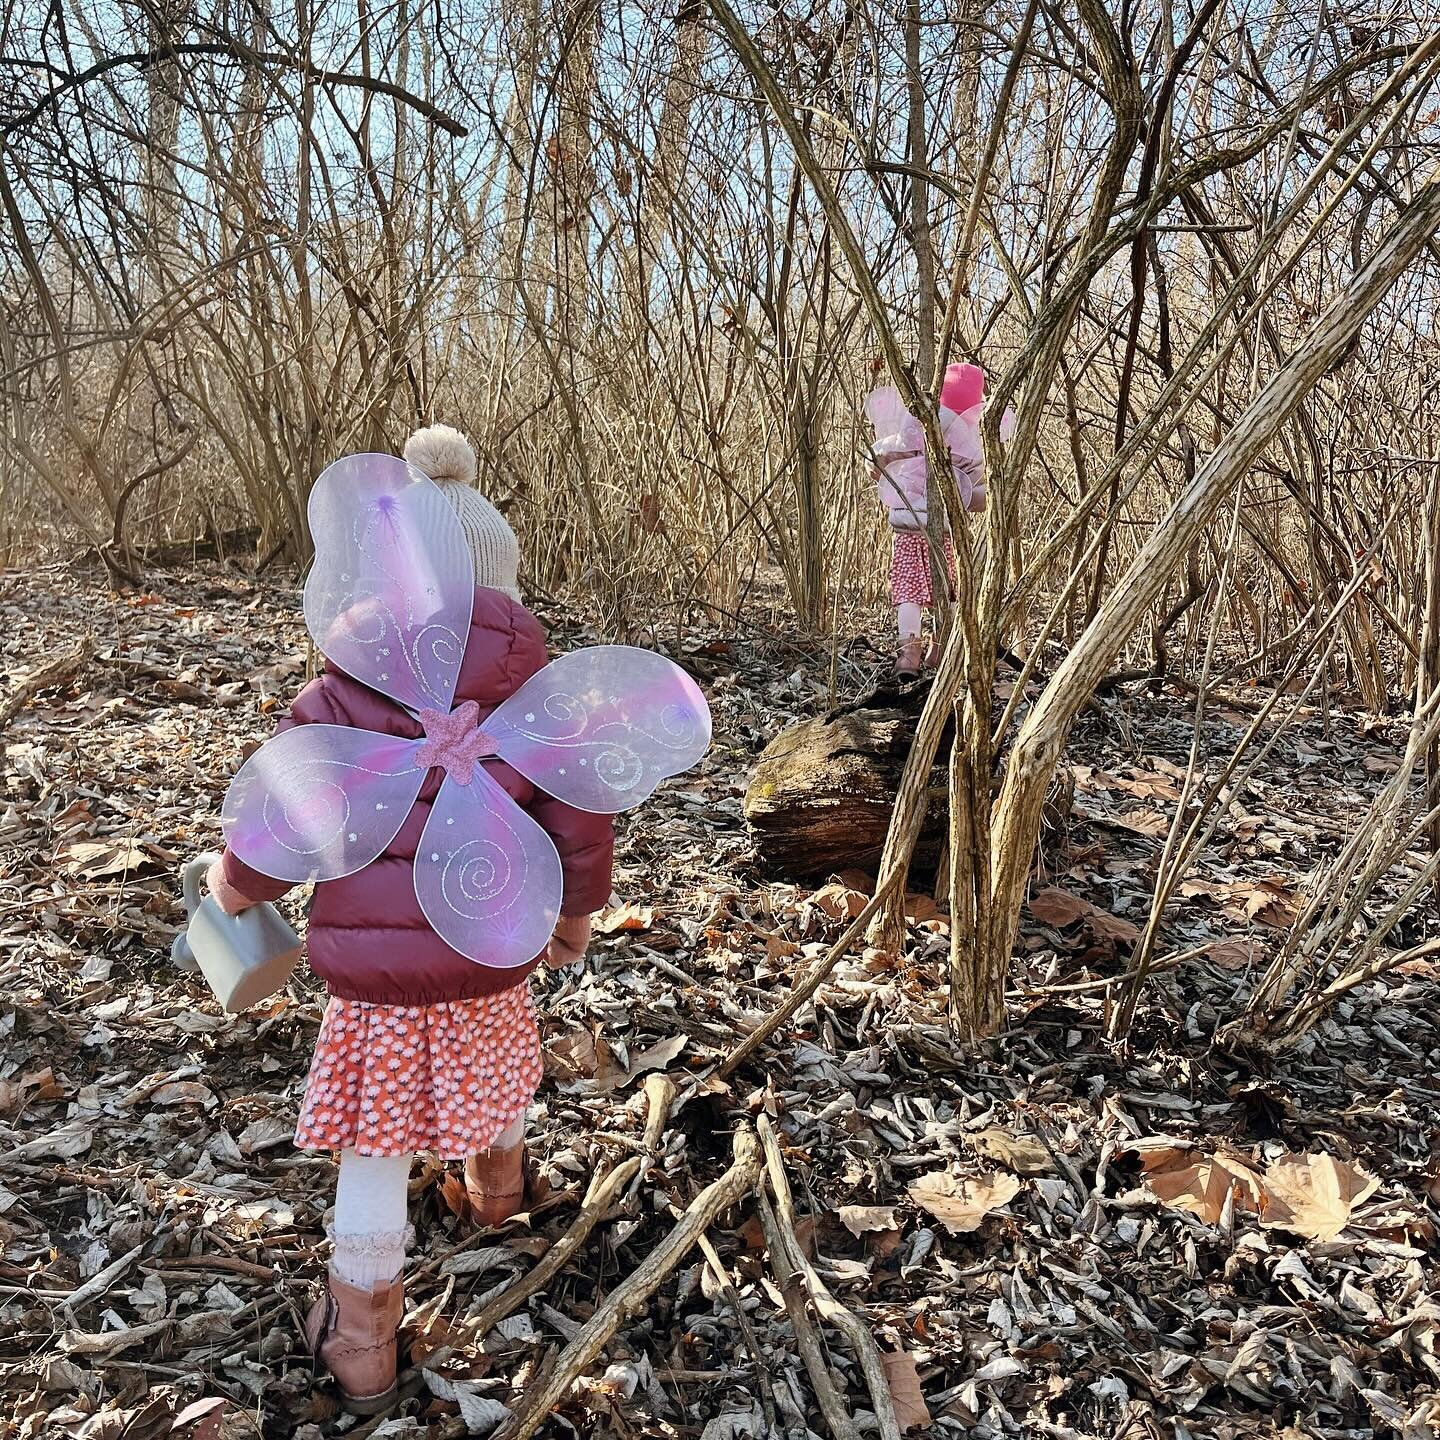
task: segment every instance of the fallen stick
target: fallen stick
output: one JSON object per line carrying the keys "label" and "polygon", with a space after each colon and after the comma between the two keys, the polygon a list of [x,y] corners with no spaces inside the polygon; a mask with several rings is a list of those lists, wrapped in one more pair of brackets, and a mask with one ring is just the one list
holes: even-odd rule
{"label": "fallen stick", "polygon": [[87,632],[73,649],[57,657],[24,677],[9,696],[0,701],[0,730],[4,729],[19,711],[41,692],[68,683],[92,657],[94,649],[93,638]]}
{"label": "fallen stick", "polygon": [[92,1333],[70,1330],[61,1333],[58,1340],[59,1351],[64,1355],[108,1359],[142,1343],[153,1341],[176,1323],[172,1316],[158,1321],[139,1324],[124,1330]]}
{"label": "fallen stick", "polygon": [[762,1188],[759,1198],[759,1213],[772,1267],[794,1331],[797,1347],[810,1378],[815,1399],[835,1440],[859,1440],[858,1429],[841,1396],[832,1371],[824,1355],[817,1332],[807,1313],[807,1299],[803,1277],[795,1261],[792,1246],[798,1247],[794,1235],[786,1236]]}
{"label": "fallen stick", "polygon": [[528,1402],[494,1434],[493,1440],[530,1440],[622,1326],[641,1313],[672,1271],[722,1213],[755,1188],[761,1172],[761,1153],[753,1131],[745,1126],[734,1136],[734,1159],[729,1169],[695,1197],[678,1223],[625,1281],[620,1284],[556,1359],[555,1368],[542,1384],[531,1387]]}
{"label": "fallen stick", "polygon": [[514,1281],[485,1307],[474,1323],[474,1334],[481,1338],[550,1282],[584,1245],[594,1227],[605,1219],[616,1200],[649,1163],[663,1136],[675,1095],[675,1086],[666,1076],[655,1074],[646,1078],[644,1090],[648,1108],[644,1138],[645,1154],[624,1161],[593,1181],[579,1214],[564,1235],[553,1244],[533,1269]]}
{"label": "fallen stick", "polygon": [[[879,1350],[863,1321],[835,1300],[796,1240],[791,1256],[808,1286],[811,1298],[820,1317],[833,1325],[848,1341],[862,1368],[883,1440],[902,1440],[888,1381]],[[761,1113],[757,1121],[760,1138],[764,1148],[770,1188],[775,1197],[777,1217],[783,1229],[795,1234],[795,1218],[792,1198],[777,1137],[768,1117]]]}
{"label": "fallen stick", "polygon": [[[776,1431],[778,1424],[775,1402],[767,1365],[761,1350],[752,1324],[722,1259],[706,1233],[699,1235],[698,1244],[710,1270],[734,1315],[744,1340],[752,1355],[762,1408],[768,1428],[767,1433]],[[683,1211],[672,1204],[669,1211],[677,1219],[683,1218]]]}
{"label": "fallen stick", "polygon": [[63,1290],[37,1289],[19,1285],[0,1284],[0,1293],[6,1296],[51,1302],[62,1302],[67,1300],[71,1292]]}
{"label": "fallen stick", "polygon": [[199,1256],[159,1257],[142,1263],[141,1270],[156,1270],[164,1272],[187,1272],[197,1274],[220,1272],[232,1274],[261,1282],[273,1282],[277,1276],[273,1267],[230,1256],[220,1255],[197,1255]]}
{"label": "fallen stick", "polygon": [[144,1241],[102,1269],[67,1296],[64,1307],[73,1314],[77,1309],[104,1294],[139,1257],[144,1247]]}
{"label": "fallen stick", "polygon": [[899,883],[900,878],[897,874],[880,887],[838,940],[815,964],[802,980],[793,986],[785,1000],[769,1015],[731,1052],[722,1061],[715,1074],[723,1079],[752,1055],[815,993]]}

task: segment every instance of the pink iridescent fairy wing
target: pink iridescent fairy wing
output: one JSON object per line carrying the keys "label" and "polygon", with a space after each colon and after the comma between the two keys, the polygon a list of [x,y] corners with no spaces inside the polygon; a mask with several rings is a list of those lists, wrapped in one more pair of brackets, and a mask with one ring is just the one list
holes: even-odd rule
{"label": "pink iridescent fairy wing", "polygon": [[484,723],[503,759],[547,793],[582,810],[613,814],[634,807],[650,795],[662,780],[689,768],[706,752],[712,734],[707,702],[691,677],[662,655],[633,647],[599,646],[568,653],[532,677]]}
{"label": "pink iridescent fairy wing", "polygon": [[876,448],[912,448],[913,432],[916,422],[901,400],[898,390],[890,386],[881,386],[872,391],[865,401],[865,410],[874,428]]}
{"label": "pink iridescent fairy wing", "polygon": [[925,457],[921,456],[893,460],[881,467],[878,485],[881,501],[889,509],[908,509],[925,501],[927,467]]}
{"label": "pink iridescent fairy wing", "polygon": [[958,414],[942,406],[940,410],[941,430],[950,451],[952,462],[958,468],[962,466],[975,467],[983,464],[983,449],[980,438],[979,425],[983,407],[978,405]]}
{"label": "pink iridescent fairy wing", "polygon": [[315,724],[296,727],[278,734],[252,754],[232,781],[222,808],[222,825],[227,846],[247,865],[274,878],[294,882],[337,879],[363,868],[388,847],[416,801],[425,772],[414,763],[419,743],[346,726]]}
{"label": "pink iridescent fairy wing", "polygon": [[939,409],[941,430],[949,450],[951,463],[962,501],[967,508],[972,508],[974,495],[982,485],[983,469],[983,451],[978,428],[982,408],[979,404],[959,414],[942,405]]}
{"label": "pink iridescent fairy wing", "polygon": [[448,776],[442,783],[418,847],[414,869],[415,892],[427,920],[442,939],[472,961],[499,969],[524,965],[540,953],[549,940],[559,915],[563,885],[560,859],[547,833],[518,807],[505,790],[478,766],[471,784],[463,786]]}
{"label": "pink iridescent fairy wing", "polygon": [[303,596],[307,627],[321,652],[343,671],[413,710],[450,708],[468,635],[474,590],[473,565],[459,522],[438,487],[394,456],[359,453],[330,465],[312,488],[308,510],[316,556]]}

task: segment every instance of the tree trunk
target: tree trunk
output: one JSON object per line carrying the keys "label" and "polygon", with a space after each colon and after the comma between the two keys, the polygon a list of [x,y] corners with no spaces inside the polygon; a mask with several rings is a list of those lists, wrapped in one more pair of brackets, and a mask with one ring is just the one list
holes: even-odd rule
{"label": "tree trunk", "polygon": [[[1018,411],[1015,434],[1002,459],[998,446],[998,417],[992,413],[982,425],[990,493],[985,520],[986,560],[977,580],[965,543],[957,546],[959,590],[956,618],[947,635],[930,698],[917,726],[915,747],[902,782],[879,881],[882,889],[893,874],[903,871],[923,817],[914,810],[925,798],[916,778],[929,772],[942,732],[958,706],[965,752],[952,767],[952,783],[966,791],[952,793],[951,895],[952,899],[951,1020],[958,1033],[974,1037],[994,1031],[1003,1020],[1003,975],[988,944],[992,898],[989,784],[992,768],[988,719],[1008,557],[1018,522],[1019,482],[1034,448],[1048,389],[1060,363],[1071,322],[1098,267],[1108,225],[1131,162],[1141,122],[1141,93],[1113,21],[1098,0],[1080,0],[1079,8],[1092,37],[1116,124],[1096,179],[1065,308],[1026,342],[1033,354]],[[894,950],[901,934],[898,883],[887,887],[891,898],[871,928],[871,941]],[[952,513],[958,525],[962,519],[957,495]],[[1034,833],[1022,867],[1027,875]]]}
{"label": "tree trunk", "polygon": [[556,0],[561,17],[560,31],[561,55],[556,128],[547,148],[551,174],[545,204],[547,262],[553,267],[554,285],[551,300],[551,323],[571,364],[577,337],[582,333],[588,308],[590,208],[593,173],[593,137],[591,131],[599,9],[594,0]]}
{"label": "tree trunk", "polygon": [[[936,368],[936,282],[927,175],[929,170],[925,89],[921,61],[921,20],[919,0],[906,0],[905,35],[907,86],[907,137],[909,220],[910,238],[916,265],[916,377],[928,388],[927,403],[938,394],[940,386]],[[942,494],[931,465],[926,484],[928,561],[937,617],[948,617],[950,594],[944,555],[946,517]]]}
{"label": "tree trunk", "polygon": [[504,167],[504,193],[498,268],[499,280],[496,309],[501,341],[500,354],[508,356],[510,339],[521,319],[516,287],[526,251],[525,226],[529,215],[536,157],[536,138],[532,117],[532,110],[539,49],[540,11],[538,0],[525,0],[513,22],[519,29],[513,41],[513,88],[502,132],[507,155]]}
{"label": "tree trunk", "polygon": [[[1426,549],[1426,583],[1424,595],[1424,615],[1420,657],[1415,688],[1417,713],[1427,697],[1440,688],[1440,474],[1432,474],[1428,489],[1423,533]],[[1435,812],[1440,805],[1440,738],[1428,745],[1425,757],[1426,781],[1426,810]],[[1440,813],[1428,826],[1428,838],[1432,853],[1440,854]],[[1436,880],[1436,900],[1440,903],[1440,880]]]}
{"label": "tree trunk", "polygon": [[684,0],[677,16],[673,58],[666,80],[657,127],[651,172],[646,181],[642,199],[640,237],[642,244],[658,245],[656,238],[665,227],[668,208],[675,195],[676,184],[686,168],[690,134],[690,112],[699,91],[700,73],[710,34],[702,23],[704,12],[699,0]]}
{"label": "tree trunk", "polygon": [[[795,434],[796,539],[798,567],[795,601],[797,620],[804,631],[813,632],[821,625],[825,613],[826,595],[822,493],[817,416],[809,404],[809,397],[803,394],[796,399],[792,412]],[[797,379],[805,391],[810,389]]]}
{"label": "tree trunk", "polygon": [[[147,299],[153,302],[163,291],[167,269],[177,259],[178,223],[179,217],[176,154],[180,114],[180,69],[178,59],[172,55],[151,66],[145,73],[147,110],[144,152],[145,180],[143,211],[147,219],[149,247],[146,266]],[[148,11],[146,29],[150,48],[157,50],[177,44],[184,36],[189,7],[186,0],[170,0]]]}

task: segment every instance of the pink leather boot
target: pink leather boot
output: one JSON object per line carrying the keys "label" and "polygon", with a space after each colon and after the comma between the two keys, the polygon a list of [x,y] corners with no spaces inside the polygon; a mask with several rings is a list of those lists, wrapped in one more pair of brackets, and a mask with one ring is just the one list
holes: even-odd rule
{"label": "pink leather boot", "polygon": [[466,1190],[475,1222],[484,1226],[499,1225],[523,1209],[525,1201],[525,1145],[523,1140],[509,1146],[495,1146],[466,1158],[464,1169]]}
{"label": "pink leather boot", "polygon": [[921,671],[924,654],[923,642],[918,636],[906,640],[901,644],[895,665],[894,672],[897,678],[907,679],[917,677]]}
{"label": "pink leather boot", "polygon": [[403,1282],[399,1277],[373,1290],[353,1286],[337,1278],[332,1268],[327,1274],[326,1291],[310,1310],[304,1330],[313,1355],[329,1369],[340,1391],[344,1409],[355,1415],[374,1415],[390,1407],[397,1395],[397,1335],[404,1308]]}

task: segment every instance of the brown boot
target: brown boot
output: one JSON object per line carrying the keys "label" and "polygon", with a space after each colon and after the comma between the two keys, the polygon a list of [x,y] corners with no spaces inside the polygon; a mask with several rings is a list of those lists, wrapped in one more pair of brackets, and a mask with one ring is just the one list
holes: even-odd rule
{"label": "brown boot", "polygon": [[372,1291],[353,1286],[339,1279],[332,1270],[327,1275],[326,1292],[309,1312],[304,1330],[313,1355],[330,1370],[341,1393],[343,1407],[352,1414],[364,1416],[382,1412],[394,1402],[397,1391],[397,1334],[403,1311],[403,1283],[399,1277]]}
{"label": "brown boot", "polygon": [[904,641],[899,650],[894,670],[896,677],[902,679],[916,678],[921,671],[924,648],[921,640],[916,637]]}
{"label": "brown boot", "polygon": [[495,1226],[503,1223],[521,1210],[525,1202],[525,1143],[521,1141],[509,1147],[495,1146],[466,1158],[464,1169],[465,1185],[474,1220],[480,1226]]}

